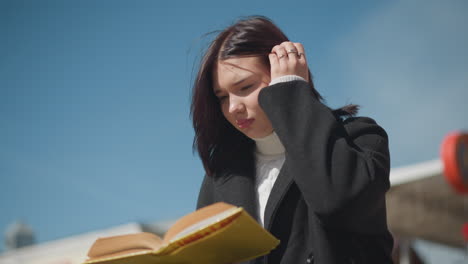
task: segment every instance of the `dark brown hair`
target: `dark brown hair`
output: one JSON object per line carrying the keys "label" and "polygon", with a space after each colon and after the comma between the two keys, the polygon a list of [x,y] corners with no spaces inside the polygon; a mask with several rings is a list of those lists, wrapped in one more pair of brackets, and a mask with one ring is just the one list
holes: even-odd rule
{"label": "dark brown hair", "polygon": [[[217,61],[234,57],[253,56],[260,56],[263,63],[270,68],[268,56],[274,46],[289,40],[285,34],[269,19],[263,16],[251,16],[240,20],[219,33],[209,46],[201,60],[198,73],[194,83],[192,92],[191,115],[195,132],[193,147],[198,153],[201,159],[207,175],[218,175],[220,171],[234,172],[245,169],[253,163],[253,153],[254,141],[235,129],[223,116],[218,100],[213,91],[213,71]],[[354,115],[357,111],[357,106],[349,105],[334,111],[337,116],[346,115]],[[314,96],[321,101],[321,96],[315,88],[312,81],[312,76],[309,69],[309,83]]]}

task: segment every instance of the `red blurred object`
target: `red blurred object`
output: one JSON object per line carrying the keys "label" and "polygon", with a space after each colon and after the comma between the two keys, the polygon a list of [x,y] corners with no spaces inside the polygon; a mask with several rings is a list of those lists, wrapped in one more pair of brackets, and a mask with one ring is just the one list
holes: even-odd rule
{"label": "red blurred object", "polygon": [[447,135],[444,139],[442,143],[441,150],[441,155],[442,161],[444,165],[444,174],[446,179],[453,188],[460,193],[468,193],[468,134],[460,132],[452,132]]}
{"label": "red blurred object", "polygon": [[465,223],[462,228],[462,234],[466,242],[468,242],[468,223]]}

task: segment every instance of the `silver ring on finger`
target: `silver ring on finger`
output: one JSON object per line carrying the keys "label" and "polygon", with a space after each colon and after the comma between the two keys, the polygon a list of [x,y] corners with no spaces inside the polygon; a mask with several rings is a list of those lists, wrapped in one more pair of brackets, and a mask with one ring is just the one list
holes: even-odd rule
{"label": "silver ring on finger", "polygon": [[302,57],[299,55],[301,54],[296,51],[289,51],[288,54],[293,53],[294,53],[297,58],[298,58]]}
{"label": "silver ring on finger", "polygon": [[277,57],[280,59],[285,57],[285,54],[281,54]]}

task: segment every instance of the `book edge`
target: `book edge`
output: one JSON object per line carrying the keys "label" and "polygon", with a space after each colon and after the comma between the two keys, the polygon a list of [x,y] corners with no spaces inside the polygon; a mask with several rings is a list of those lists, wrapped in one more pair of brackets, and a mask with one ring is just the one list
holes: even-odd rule
{"label": "book edge", "polygon": [[[177,246],[176,243],[184,239],[200,232],[228,218],[241,213],[245,211],[242,207],[237,207],[228,215],[223,218],[211,223],[201,227],[191,232],[186,235],[175,240],[171,240],[166,244],[161,245],[160,249],[154,250],[145,250],[140,252],[136,252],[117,256],[97,258],[92,260],[87,260],[81,264],[91,264],[105,262],[120,259],[128,258],[137,256],[142,255],[148,255],[163,256],[169,254],[174,251],[184,246]],[[209,233],[202,237],[205,237],[215,232]],[[226,227],[226,226],[217,229],[220,230]]]}

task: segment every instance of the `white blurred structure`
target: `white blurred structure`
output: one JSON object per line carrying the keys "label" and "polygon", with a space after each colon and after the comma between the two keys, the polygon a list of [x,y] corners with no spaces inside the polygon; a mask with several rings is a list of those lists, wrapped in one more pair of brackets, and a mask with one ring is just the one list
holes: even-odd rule
{"label": "white blurred structure", "polygon": [[468,196],[457,193],[449,184],[445,179],[443,172],[443,163],[439,160],[432,160],[408,166],[392,169],[390,176],[391,188],[387,194],[387,216],[389,227],[393,234],[400,237],[413,238],[418,238],[453,247],[463,248],[465,244],[461,231],[463,226],[468,220]]}
{"label": "white blurred structure", "polygon": [[140,224],[134,223],[130,223],[128,224],[88,233],[77,235],[66,238],[43,243],[20,248],[8,251],[0,256],[0,263],[3,264],[78,264],[83,263],[86,257],[88,250],[94,241],[99,237],[141,232],[142,228]]}

